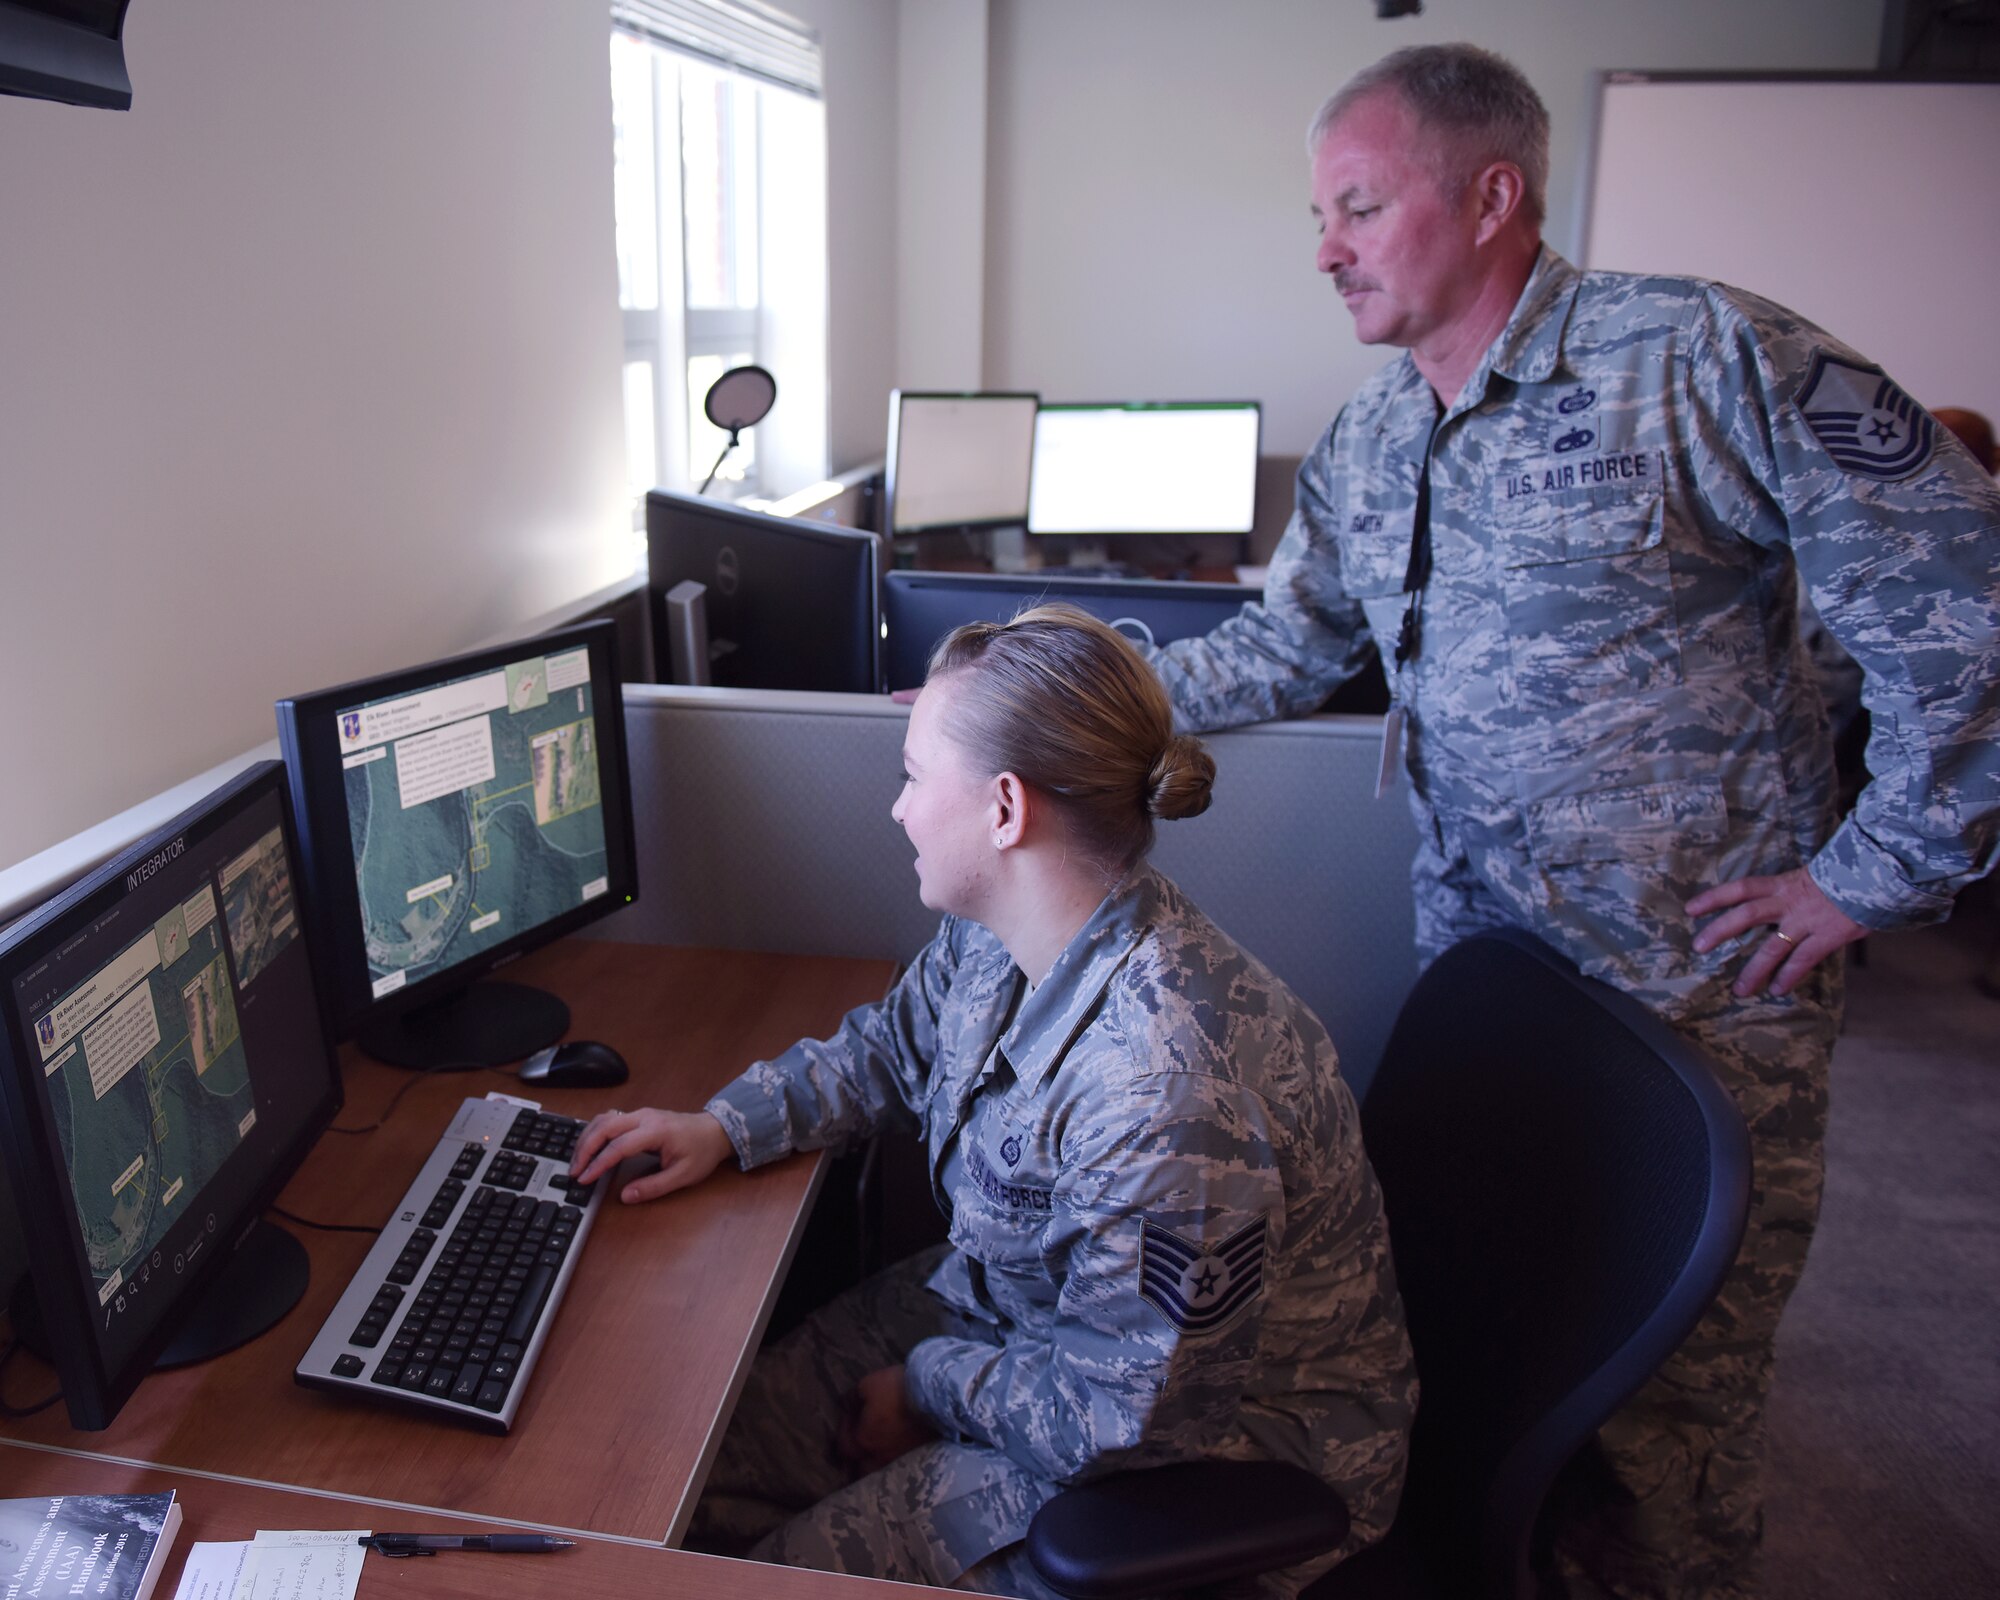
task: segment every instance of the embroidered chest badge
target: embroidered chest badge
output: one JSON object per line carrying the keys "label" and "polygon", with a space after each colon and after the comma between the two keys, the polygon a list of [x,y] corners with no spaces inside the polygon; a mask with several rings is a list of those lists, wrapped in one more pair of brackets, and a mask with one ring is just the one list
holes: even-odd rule
{"label": "embroidered chest badge", "polygon": [[1007,1136],[1001,1143],[1000,1154],[1009,1168],[1017,1165],[1023,1152],[1023,1143],[1020,1135],[1016,1133]]}
{"label": "embroidered chest badge", "polygon": [[1816,353],[1796,403],[1806,422],[1835,464],[1850,472],[1885,482],[1907,477],[1930,458],[1935,440],[1935,426],[1929,414],[1882,372],[1822,352]]}
{"label": "embroidered chest badge", "polygon": [[1222,1327],[1262,1291],[1266,1241],[1266,1220],[1260,1217],[1217,1245],[1203,1246],[1148,1220],[1141,1225],[1140,1293],[1178,1330],[1188,1334],[1203,1334]]}

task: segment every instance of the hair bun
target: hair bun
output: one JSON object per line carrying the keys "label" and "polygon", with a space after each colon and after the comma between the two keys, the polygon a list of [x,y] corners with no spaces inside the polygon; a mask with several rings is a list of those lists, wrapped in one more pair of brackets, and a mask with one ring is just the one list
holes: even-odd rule
{"label": "hair bun", "polygon": [[1185,734],[1174,735],[1153,763],[1149,776],[1146,809],[1150,815],[1167,821],[1202,814],[1211,803],[1215,763],[1200,740]]}

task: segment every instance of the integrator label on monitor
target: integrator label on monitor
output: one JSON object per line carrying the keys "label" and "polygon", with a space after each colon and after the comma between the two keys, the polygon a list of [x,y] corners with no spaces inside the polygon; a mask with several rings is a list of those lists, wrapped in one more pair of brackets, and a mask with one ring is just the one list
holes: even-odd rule
{"label": "integrator label on monitor", "polygon": [[336,723],[371,992],[380,999],[434,968],[452,965],[608,892],[607,855],[588,652],[578,647],[553,655],[529,657],[412,694],[341,708]]}
{"label": "integrator label on monitor", "polygon": [[1112,404],[1044,404],[1036,416],[1028,526],[1030,534],[1096,536],[1127,533],[1244,535],[1253,530],[1260,412],[1257,402],[1139,402]]}

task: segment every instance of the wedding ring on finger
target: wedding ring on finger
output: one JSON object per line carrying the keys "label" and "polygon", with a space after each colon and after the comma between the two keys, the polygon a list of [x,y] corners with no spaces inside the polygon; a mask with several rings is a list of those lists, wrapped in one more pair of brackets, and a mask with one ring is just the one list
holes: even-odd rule
{"label": "wedding ring on finger", "polygon": [[1783,941],[1789,947],[1796,949],[1800,941],[1785,933],[1781,928],[1773,928],[1774,936]]}

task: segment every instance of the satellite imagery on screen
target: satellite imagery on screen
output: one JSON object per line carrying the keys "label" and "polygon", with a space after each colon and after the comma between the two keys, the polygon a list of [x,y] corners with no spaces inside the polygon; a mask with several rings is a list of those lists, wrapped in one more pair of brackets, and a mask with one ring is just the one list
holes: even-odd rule
{"label": "satellite imagery on screen", "polygon": [[337,721],[370,983],[378,998],[607,892],[607,861],[587,650],[577,649],[340,712]]}
{"label": "satellite imagery on screen", "polygon": [[[90,1271],[107,1314],[131,1283],[168,1264],[147,1259],[257,1121],[216,888],[205,879],[198,891],[162,917],[136,942],[53,1005],[36,1023],[56,1126],[65,1156]],[[263,880],[264,902],[250,946],[237,941],[235,913],[226,922],[240,972],[249,950],[261,972],[290,939],[296,914],[276,830],[251,852],[277,848],[278,878]]]}

